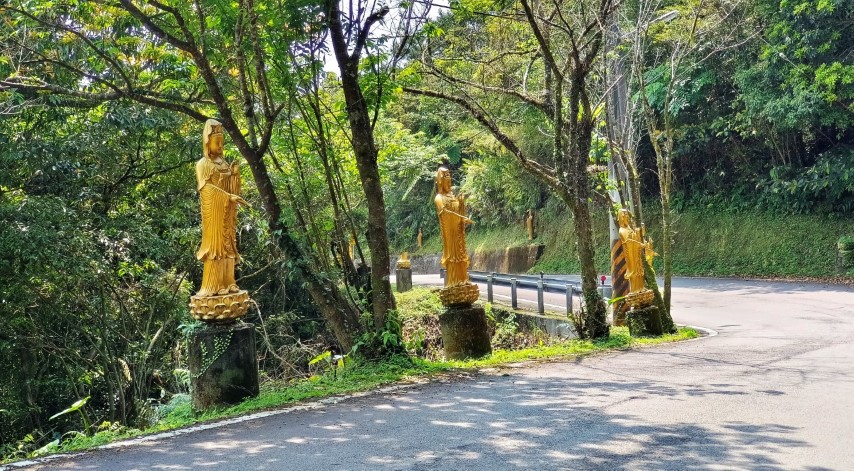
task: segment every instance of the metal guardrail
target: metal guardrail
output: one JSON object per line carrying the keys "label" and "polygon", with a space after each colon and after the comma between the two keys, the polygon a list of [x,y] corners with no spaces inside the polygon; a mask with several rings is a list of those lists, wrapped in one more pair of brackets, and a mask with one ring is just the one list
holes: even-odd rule
{"label": "metal guardrail", "polygon": [[[487,286],[487,302],[494,302],[493,285],[510,286],[511,290],[511,305],[514,310],[518,308],[518,288],[536,289],[538,310],[540,314],[545,313],[544,292],[566,293],[566,314],[573,314],[573,301],[575,297],[581,302],[582,293],[579,283],[567,281],[563,279],[546,277],[543,273],[539,275],[507,274],[491,272],[469,271],[469,279],[476,282],[485,282]],[[603,284],[599,288],[603,296],[611,293],[611,286]],[[440,269],[440,278],[445,279],[445,269]]]}

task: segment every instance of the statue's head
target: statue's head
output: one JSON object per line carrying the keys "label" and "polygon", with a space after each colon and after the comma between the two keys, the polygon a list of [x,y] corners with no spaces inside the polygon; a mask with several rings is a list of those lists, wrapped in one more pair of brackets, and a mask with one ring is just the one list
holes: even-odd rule
{"label": "statue's head", "polygon": [[202,137],[203,143],[203,155],[207,158],[217,157],[222,155],[223,149],[223,131],[221,123],[213,119],[208,119],[205,124]]}
{"label": "statue's head", "polygon": [[618,223],[620,227],[630,227],[631,213],[626,209],[620,209],[618,213]]}
{"label": "statue's head", "polygon": [[439,167],[436,173],[435,179],[438,193],[443,194],[450,192],[451,188],[451,177],[449,169],[443,165]]}

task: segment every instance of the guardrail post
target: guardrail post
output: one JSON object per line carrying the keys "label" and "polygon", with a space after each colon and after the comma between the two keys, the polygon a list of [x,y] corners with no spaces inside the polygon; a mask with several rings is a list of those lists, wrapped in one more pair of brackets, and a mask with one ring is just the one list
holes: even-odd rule
{"label": "guardrail post", "polygon": [[573,313],[573,297],[574,285],[570,284],[566,284],[566,311],[569,316]]}
{"label": "guardrail post", "polygon": [[493,281],[495,273],[493,272],[494,273],[490,273],[487,277],[487,298],[488,302],[493,303]]}
{"label": "guardrail post", "polygon": [[511,305],[513,309],[517,309],[518,308],[517,297],[517,279],[514,277],[515,278],[511,278]]}
{"label": "guardrail post", "polygon": [[544,314],[544,283],[541,274],[541,279],[537,283],[538,290],[537,294],[538,306],[538,311],[540,314]]}

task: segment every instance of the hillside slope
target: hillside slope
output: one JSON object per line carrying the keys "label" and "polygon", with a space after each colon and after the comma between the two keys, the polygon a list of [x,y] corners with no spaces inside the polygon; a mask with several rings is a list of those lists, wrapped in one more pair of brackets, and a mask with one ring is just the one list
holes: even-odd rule
{"label": "hillside slope", "polygon": [[[782,215],[758,212],[718,213],[696,210],[688,210],[677,214],[675,225],[673,264],[674,274],[683,276],[746,277],[829,277],[843,274],[837,259],[836,242],[841,235],[854,235],[854,220],[812,215]],[[545,244],[546,248],[543,256],[530,272],[565,273],[578,273],[579,268],[575,253],[575,237],[571,220],[566,215],[550,215],[539,218],[535,243]],[[483,251],[527,243],[525,231],[521,224],[511,226],[487,228],[476,226],[469,231],[468,242],[470,250]],[[595,220],[594,239],[598,249],[596,255],[597,268],[603,273],[608,271],[608,220],[601,214]],[[654,242],[661,240],[656,214],[648,210],[649,232]],[[435,253],[441,251],[441,241],[435,237],[426,241],[419,253]],[[656,258],[655,268],[660,270],[660,259]]]}

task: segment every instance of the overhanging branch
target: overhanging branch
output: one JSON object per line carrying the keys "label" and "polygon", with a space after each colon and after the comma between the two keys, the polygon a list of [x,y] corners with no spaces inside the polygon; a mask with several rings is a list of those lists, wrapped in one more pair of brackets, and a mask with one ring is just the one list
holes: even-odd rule
{"label": "overhanging branch", "polygon": [[403,87],[403,91],[407,93],[441,99],[455,104],[464,109],[483,126],[487,128],[496,140],[517,159],[520,164],[549,187],[564,196],[569,194],[567,190],[560,182],[556,176],[555,170],[532,159],[518,146],[516,142],[500,129],[493,119],[467,100],[440,92],[407,87]]}

